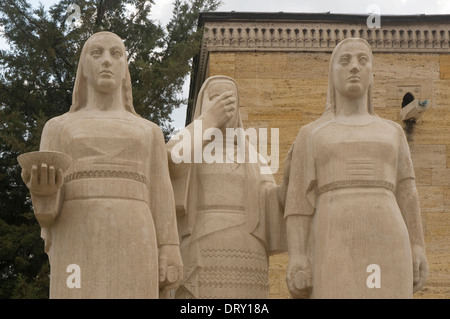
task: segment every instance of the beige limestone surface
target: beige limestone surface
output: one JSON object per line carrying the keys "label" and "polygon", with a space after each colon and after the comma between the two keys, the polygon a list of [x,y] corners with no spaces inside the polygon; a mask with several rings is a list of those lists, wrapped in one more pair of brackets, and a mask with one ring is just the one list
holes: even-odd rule
{"label": "beige limestone surface", "polygon": [[[377,80],[374,87],[374,103],[378,114],[401,124],[398,114],[398,106],[402,97],[392,93],[402,78],[420,85],[423,97],[432,97],[432,109],[423,116],[422,122],[415,126],[414,131],[408,138],[415,171],[424,228],[428,259],[430,263],[430,275],[425,288],[415,293],[416,298],[448,298],[450,294],[450,274],[449,269],[450,259],[448,243],[450,238],[448,213],[450,205],[450,197],[448,173],[450,155],[448,121],[448,96],[450,55],[429,53],[382,53],[376,53],[376,62],[374,69]],[[327,78],[326,66],[331,58],[327,52],[284,52],[280,50],[264,54],[256,52],[215,52],[210,54],[208,75],[227,74],[235,77],[240,89],[241,101],[240,113],[246,126],[263,127],[279,127],[281,140],[280,148],[281,159],[287,153],[300,127],[313,121],[321,116],[326,98]],[[285,282],[285,271],[288,258],[286,254],[272,256],[269,270],[270,294],[272,298],[288,298],[289,294]],[[260,67],[262,55],[266,64],[272,64],[270,70]],[[275,179],[281,183],[282,169]],[[294,71],[301,67],[301,72]],[[445,174],[438,174],[439,170]]]}
{"label": "beige limestone surface", "polygon": [[161,129],[153,123],[142,118],[135,112],[132,102],[131,83],[123,40],[111,32],[99,32],[89,38],[82,49],[73,94],[73,102],[69,112],[51,119],[46,123],[41,139],[40,151],[53,151],[65,153],[73,159],[70,166],[64,174],[57,162],[47,163],[38,161],[29,169],[23,168],[23,178],[30,190],[36,218],[40,223],[51,268],[50,279],[50,298],[159,298],[159,292],[177,287],[182,277],[182,262],[180,253],[173,192],[168,169],[167,153]]}
{"label": "beige limestone surface", "polygon": [[285,171],[284,183],[288,185],[285,210],[289,256],[287,271],[287,285],[291,295],[296,298],[409,298],[425,284],[428,274],[428,264],[426,259],[418,193],[415,184],[415,176],[407,140],[401,126],[396,123],[379,117],[375,114],[373,102],[373,59],[370,45],[363,39],[348,38],[337,44],[331,57],[329,83],[325,112],[319,119],[301,128],[291,150],[288,154],[289,167]]}
{"label": "beige limestone surface", "polygon": [[[426,285],[414,294],[414,298],[450,298],[450,226],[450,203],[449,180],[442,180],[438,186],[436,171],[450,169],[450,131],[448,127],[450,108],[448,90],[450,86],[450,53],[427,53],[411,52],[407,49],[399,49],[395,52],[375,52],[373,66],[375,78],[373,100],[376,112],[380,116],[395,122],[404,127],[399,115],[403,96],[406,92],[404,88],[413,88],[419,92],[414,95],[421,100],[429,98],[432,105],[428,111],[423,114],[420,121],[407,136],[416,177],[427,255],[430,269]],[[322,115],[327,96],[330,56],[329,52],[287,52],[280,49],[272,52],[211,52],[208,59],[207,76],[225,74],[235,78],[240,90],[240,111],[245,126],[259,128],[279,128],[280,168],[274,176],[278,184],[282,182],[283,162],[301,127],[317,119]],[[290,297],[285,278],[288,259],[287,253],[270,256],[269,278],[271,298],[283,299]],[[262,60],[273,65],[270,73],[261,67]]]}
{"label": "beige limestone surface", "polygon": [[[175,294],[175,298],[252,298],[256,299],[269,298],[268,254],[286,251],[282,206],[284,197],[282,188],[276,185],[272,174],[263,174],[260,169],[267,164],[262,159],[252,162],[249,155],[254,149],[247,138],[231,138],[226,129],[244,129],[238,108],[239,102],[238,88],[234,80],[225,76],[215,76],[206,80],[198,96],[195,121],[182,130],[167,143],[170,170],[176,199],[178,223],[184,267],[184,280]],[[239,155],[244,155],[245,160],[239,160]],[[208,152],[212,147],[216,152]],[[184,145],[181,152],[179,145]]]}

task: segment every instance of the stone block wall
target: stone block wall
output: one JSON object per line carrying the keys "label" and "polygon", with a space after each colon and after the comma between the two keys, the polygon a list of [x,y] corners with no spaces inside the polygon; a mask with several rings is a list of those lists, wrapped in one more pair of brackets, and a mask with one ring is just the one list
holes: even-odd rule
{"label": "stone block wall", "polygon": [[[429,99],[431,107],[407,133],[416,175],[416,182],[419,194],[426,248],[430,269],[430,273],[427,285],[419,292],[415,294],[415,298],[450,298],[450,93],[450,53],[410,53],[374,52],[374,100],[376,113],[380,116],[397,122],[405,127],[400,117],[401,102],[405,93],[409,91],[421,100]],[[330,52],[235,51],[237,52],[210,52],[206,68],[206,77],[217,75],[226,75],[234,78],[237,82],[240,95],[240,109],[245,127],[279,129],[279,152],[280,166],[275,176],[277,183],[281,181],[285,157],[300,128],[304,125],[318,118],[325,108],[328,82]],[[285,274],[288,258],[287,253],[270,257],[270,288],[271,298],[290,298],[285,281]]]}

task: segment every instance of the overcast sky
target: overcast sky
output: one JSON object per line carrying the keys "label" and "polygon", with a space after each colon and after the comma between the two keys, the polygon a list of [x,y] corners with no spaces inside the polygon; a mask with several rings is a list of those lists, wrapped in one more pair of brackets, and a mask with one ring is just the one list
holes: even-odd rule
{"label": "overcast sky", "polygon": [[[312,12],[319,13],[323,12],[340,13],[355,13],[366,14],[371,5],[377,5],[381,14],[394,15],[425,14],[450,14],[450,0],[338,0],[244,0],[222,0],[223,3],[217,11],[258,12]],[[173,7],[173,0],[155,0],[155,6],[152,11],[153,19],[158,20],[164,25],[170,18]],[[174,121],[173,125],[176,128],[184,127],[185,113],[185,107],[175,111],[172,117]],[[58,0],[31,0],[30,3],[35,7],[41,2],[47,9]],[[188,89],[187,83],[183,94],[187,99]],[[4,42],[0,40],[0,48],[4,48]],[[74,0],[73,3],[78,2]]]}

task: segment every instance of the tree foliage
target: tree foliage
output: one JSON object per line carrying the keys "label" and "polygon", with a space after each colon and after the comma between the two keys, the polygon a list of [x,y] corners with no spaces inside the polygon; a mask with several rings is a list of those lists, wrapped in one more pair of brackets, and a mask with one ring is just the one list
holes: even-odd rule
{"label": "tree foliage", "polygon": [[83,43],[94,33],[103,30],[114,32],[123,39],[128,53],[129,68],[132,80],[134,105],[137,113],[159,125],[167,138],[173,129],[169,117],[173,110],[186,102],[180,96],[184,82],[192,67],[192,57],[200,50],[201,30],[195,30],[200,11],[215,11],[220,4],[220,0],[175,0],[172,4],[174,8],[170,21],[165,27],[150,17],[155,1],[127,0],[114,0],[74,1],[80,7],[82,24],[79,28],[69,29],[67,20],[70,14],[67,9],[73,0],[62,0],[46,10],[42,5],[35,9],[25,0],[2,0],[0,4],[0,26],[11,49],[0,51],[0,278],[0,298],[47,298],[49,268],[47,256],[43,253],[43,242],[40,238],[40,228],[34,216],[28,190],[21,180],[19,167],[16,159],[19,154],[39,149],[40,136],[46,120],[69,111],[78,61]]}

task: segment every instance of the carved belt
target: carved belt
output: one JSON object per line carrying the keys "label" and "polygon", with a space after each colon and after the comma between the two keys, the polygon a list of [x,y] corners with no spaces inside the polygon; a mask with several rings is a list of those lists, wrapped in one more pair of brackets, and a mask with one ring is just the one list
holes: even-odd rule
{"label": "carved belt", "polygon": [[80,179],[103,178],[111,178],[128,179],[140,182],[144,184],[148,187],[148,182],[146,177],[137,173],[124,171],[102,170],[89,170],[85,171],[80,171],[74,172],[65,176],[65,183],[75,180]]}
{"label": "carved belt", "polygon": [[245,208],[244,206],[228,205],[200,205],[196,208],[200,211],[227,211],[238,212],[242,213],[241,212],[245,213]]}
{"label": "carved belt", "polygon": [[136,173],[119,171],[94,170],[92,171],[80,171],[69,174],[65,177],[65,200],[69,200],[93,198],[103,198],[130,199],[148,202],[149,198],[149,192],[147,180],[145,176]]}
{"label": "carved belt", "polygon": [[349,188],[384,188],[394,192],[395,185],[389,182],[381,180],[345,180],[341,181],[336,181],[322,186],[318,188],[318,193],[321,194],[325,192],[338,189]]}

